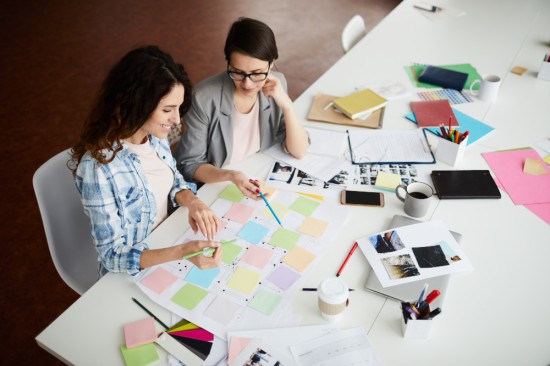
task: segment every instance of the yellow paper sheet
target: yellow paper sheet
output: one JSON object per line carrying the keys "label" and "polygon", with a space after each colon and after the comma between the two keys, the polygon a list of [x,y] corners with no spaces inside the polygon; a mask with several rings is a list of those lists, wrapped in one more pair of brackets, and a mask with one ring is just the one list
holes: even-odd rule
{"label": "yellow paper sheet", "polygon": [[227,286],[235,291],[249,295],[253,292],[259,282],[261,277],[260,273],[251,270],[244,267],[238,267],[228,282]]}
{"label": "yellow paper sheet", "polygon": [[296,246],[283,257],[283,262],[298,271],[303,272],[316,257],[314,254],[298,246]]}
{"label": "yellow paper sheet", "polygon": [[304,234],[312,236],[318,238],[322,236],[328,226],[328,222],[324,221],[314,218],[310,217],[306,217],[299,228],[299,231]]}
{"label": "yellow paper sheet", "polygon": [[535,175],[541,175],[546,174],[548,173],[544,166],[543,166],[541,161],[531,158],[527,158],[525,159],[523,172],[528,174]]}

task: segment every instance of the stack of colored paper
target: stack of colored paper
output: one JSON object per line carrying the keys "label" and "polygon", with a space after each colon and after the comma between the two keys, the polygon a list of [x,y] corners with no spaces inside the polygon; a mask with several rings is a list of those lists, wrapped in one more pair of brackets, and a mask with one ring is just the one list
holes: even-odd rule
{"label": "stack of colored paper", "polygon": [[214,335],[208,331],[184,319],[183,319],[167,330],[166,332],[196,355],[203,360],[207,358],[213,345]]}

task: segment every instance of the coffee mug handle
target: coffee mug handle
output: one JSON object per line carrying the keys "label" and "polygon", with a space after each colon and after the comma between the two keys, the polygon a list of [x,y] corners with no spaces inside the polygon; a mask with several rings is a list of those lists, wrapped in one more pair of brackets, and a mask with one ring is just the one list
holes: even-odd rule
{"label": "coffee mug handle", "polygon": [[478,79],[477,79],[471,83],[470,88],[470,93],[475,96],[478,96],[479,92],[480,91],[474,91],[473,89],[476,84],[482,82]]}
{"label": "coffee mug handle", "polygon": [[[404,184],[401,184],[396,187],[395,191],[397,198],[403,202],[405,201],[406,193],[406,187],[408,187]],[[401,197],[399,193],[399,192],[401,188],[404,192],[405,190],[405,196],[403,197]]]}

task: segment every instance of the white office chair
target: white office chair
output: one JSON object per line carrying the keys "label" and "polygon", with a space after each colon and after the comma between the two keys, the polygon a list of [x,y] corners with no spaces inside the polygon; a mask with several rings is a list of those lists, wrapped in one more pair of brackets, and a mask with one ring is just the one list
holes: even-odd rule
{"label": "white office chair", "polygon": [[33,184],[51,256],[58,273],[68,286],[81,295],[93,285],[98,279],[98,269],[97,254],[92,240],[89,219],[85,214],[74,181],[72,173],[67,166],[70,150],[65,150],[50,159],[37,169],[33,177]]}
{"label": "white office chair", "polygon": [[364,19],[359,15],[354,15],[348,22],[344,28],[342,32],[341,39],[343,49],[346,53],[362,38],[366,35],[366,31]]}

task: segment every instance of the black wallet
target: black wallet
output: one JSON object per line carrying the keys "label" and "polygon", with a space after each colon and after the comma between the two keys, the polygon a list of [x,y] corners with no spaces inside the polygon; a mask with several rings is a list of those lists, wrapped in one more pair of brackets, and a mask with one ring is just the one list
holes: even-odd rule
{"label": "black wallet", "polygon": [[493,178],[488,170],[433,170],[431,176],[434,187],[440,199],[471,199],[492,198],[496,199],[501,198],[501,194]]}
{"label": "black wallet", "polygon": [[430,65],[425,68],[418,78],[420,82],[426,83],[438,86],[445,88],[455,89],[461,91],[464,87],[469,74],[466,73],[450,70]]}

